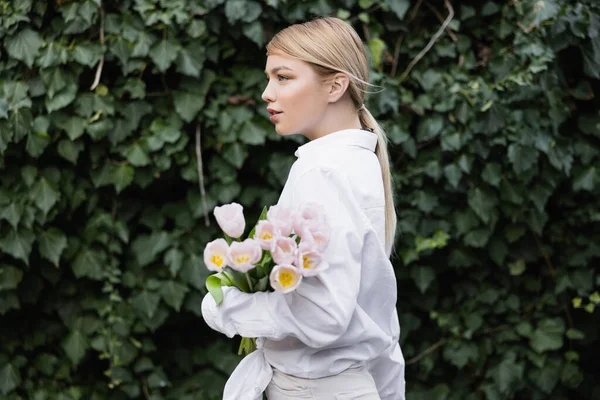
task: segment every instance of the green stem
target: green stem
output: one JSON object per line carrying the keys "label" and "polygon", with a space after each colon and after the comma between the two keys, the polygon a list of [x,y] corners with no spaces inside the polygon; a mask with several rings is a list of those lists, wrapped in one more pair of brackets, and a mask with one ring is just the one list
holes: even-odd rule
{"label": "green stem", "polygon": [[225,276],[228,280],[226,287],[227,286],[235,286],[235,283],[232,277],[224,270],[222,272],[223,276]]}
{"label": "green stem", "polygon": [[250,292],[253,292],[254,290],[251,278],[248,272],[245,273],[247,279],[248,285],[249,283],[249,288]]}

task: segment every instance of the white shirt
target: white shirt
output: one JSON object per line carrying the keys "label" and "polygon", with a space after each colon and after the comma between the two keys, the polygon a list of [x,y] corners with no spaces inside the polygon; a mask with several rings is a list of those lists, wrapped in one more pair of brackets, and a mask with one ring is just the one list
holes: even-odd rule
{"label": "white shirt", "polygon": [[224,400],[257,399],[270,381],[273,367],[287,374],[305,378],[318,378],[337,374],[352,366],[366,365],[373,376],[382,400],[405,400],[404,359],[398,343],[400,330],[396,308],[396,281],[389,255],[390,249],[385,249],[385,199],[380,165],[374,152],[377,142],[376,135],[365,130],[349,129],[329,134],[300,146],[295,154],[298,158],[292,167],[278,204],[294,209],[305,202],[312,201],[320,203],[325,207],[332,235],[324,256],[330,267],[315,277],[304,278],[296,290],[287,294],[275,292],[243,293],[235,288],[224,288],[224,301],[217,307],[210,295],[205,296],[202,307],[204,318],[211,327],[232,337],[236,334],[246,337],[257,337],[259,349],[243,359],[227,382]]}

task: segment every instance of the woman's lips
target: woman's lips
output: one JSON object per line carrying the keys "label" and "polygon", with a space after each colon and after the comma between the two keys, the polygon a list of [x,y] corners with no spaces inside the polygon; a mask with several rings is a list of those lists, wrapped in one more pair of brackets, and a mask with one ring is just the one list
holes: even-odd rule
{"label": "woman's lips", "polygon": [[281,113],[282,112],[277,112],[279,113],[276,113],[270,116],[270,120],[274,122],[275,121],[277,120]]}

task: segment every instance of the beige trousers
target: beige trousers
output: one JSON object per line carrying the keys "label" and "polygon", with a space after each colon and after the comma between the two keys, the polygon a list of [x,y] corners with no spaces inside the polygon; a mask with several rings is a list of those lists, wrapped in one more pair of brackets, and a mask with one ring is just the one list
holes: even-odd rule
{"label": "beige trousers", "polygon": [[300,378],[285,374],[278,370],[274,369],[272,380],[266,390],[268,400],[306,399],[315,400],[380,400],[373,378],[365,367],[355,367],[347,370],[337,375],[315,379],[308,379]]}

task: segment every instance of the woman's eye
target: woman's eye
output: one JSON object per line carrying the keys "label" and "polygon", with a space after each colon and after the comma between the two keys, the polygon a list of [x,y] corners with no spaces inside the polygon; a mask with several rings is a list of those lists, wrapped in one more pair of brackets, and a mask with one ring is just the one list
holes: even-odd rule
{"label": "woman's eye", "polygon": [[278,75],[278,80],[280,81],[284,80],[288,80],[290,78],[280,75]]}

